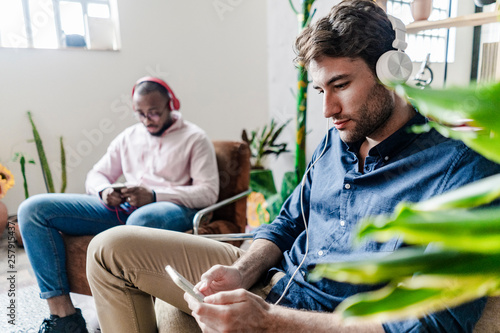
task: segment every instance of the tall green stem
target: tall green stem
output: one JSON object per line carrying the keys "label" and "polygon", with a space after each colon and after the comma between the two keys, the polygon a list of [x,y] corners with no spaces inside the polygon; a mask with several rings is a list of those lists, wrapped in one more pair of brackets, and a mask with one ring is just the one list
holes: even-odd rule
{"label": "tall green stem", "polygon": [[23,184],[25,196],[25,200],[26,199],[29,197],[29,193],[26,175],[26,167],[25,169],[26,160],[24,156],[22,154],[20,158],[20,163],[21,171],[23,179]]}
{"label": "tall green stem", "polygon": [[64,193],[66,189],[67,185],[67,178],[66,159],[66,155],[64,147],[63,138],[64,137],[60,137],[60,148],[61,168],[61,177],[62,179],[61,184],[61,188],[60,193]]}
{"label": "tall green stem", "polygon": [[37,129],[34,123],[30,112],[28,110],[27,114],[32,127],[33,135],[40,161],[43,176],[46,187],[48,193],[54,193],[55,191],[52,176],[48,162],[46,156],[41,138]]}
{"label": "tall green stem", "polygon": [[[302,177],[306,168],[306,126],[307,104],[307,88],[309,83],[307,70],[305,69],[303,65],[298,65],[298,81],[297,104],[297,120],[296,143],[295,168],[296,178],[296,182],[297,184]],[[311,16],[311,8],[315,0],[302,0],[302,10],[297,15],[299,22],[299,34],[305,28],[307,27],[314,13]]]}

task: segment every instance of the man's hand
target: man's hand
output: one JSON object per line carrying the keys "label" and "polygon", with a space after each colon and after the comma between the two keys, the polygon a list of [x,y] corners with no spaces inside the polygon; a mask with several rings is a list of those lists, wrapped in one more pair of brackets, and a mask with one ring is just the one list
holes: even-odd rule
{"label": "man's hand", "polygon": [[153,191],[145,187],[139,186],[135,186],[133,187],[127,187],[121,190],[121,195],[131,206],[140,207],[153,202]]}
{"label": "man's hand", "polygon": [[336,313],[320,312],[297,310],[267,303],[260,297],[244,289],[238,289],[231,291],[226,291],[205,297],[204,302],[200,302],[188,294],[184,293],[184,298],[192,312],[193,316],[204,333],[233,332],[300,332],[331,333],[335,332],[352,333],[384,333],[384,327],[378,321],[358,321],[346,323],[341,318],[340,314]]}
{"label": "man's hand", "polygon": [[238,269],[232,266],[215,265],[202,275],[199,283],[195,286],[200,292],[206,296],[214,294],[223,291],[227,291],[242,288],[242,278],[241,274]]}
{"label": "man's hand", "polygon": [[199,302],[193,297],[186,293],[184,298],[203,332],[207,333],[224,332],[262,332],[270,328],[270,322],[269,317],[271,305],[267,304],[263,299],[255,295],[244,289],[238,289],[236,290],[220,292],[216,294],[206,297],[203,303]]}
{"label": "man's hand", "polygon": [[111,187],[108,187],[101,192],[101,197],[103,201],[106,205],[114,207],[118,206],[123,202],[123,198],[121,193],[119,189],[115,189]]}

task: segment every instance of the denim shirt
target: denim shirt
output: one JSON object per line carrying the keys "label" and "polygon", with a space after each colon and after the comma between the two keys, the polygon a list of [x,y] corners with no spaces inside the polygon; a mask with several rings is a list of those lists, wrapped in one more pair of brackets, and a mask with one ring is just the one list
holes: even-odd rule
{"label": "denim shirt", "polygon": [[[280,304],[294,308],[321,311],[333,311],[337,305],[347,297],[360,292],[376,289],[381,286],[355,285],[324,279],[312,284],[306,278],[308,269],[319,263],[357,260],[389,253],[404,245],[401,240],[396,238],[386,243],[379,243],[369,240],[357,245],[352,244],[353,232],[360,219],[366,216],[392,212],[397,204],[403,201],[418,202],[479,179],[500,172],[500,166],[483,158],[459,141],[448,139],[433,130],[426,133],[416,134],[409,131],[409,126],[427,122],[424,117],[417,114],[402,128],[370,150],[364,164],[363,172],[359,172],[359,161],[357,155],[361,142],[346,145],[340,138],[336,129],[331,129],[313,155],[312,162],[317,160],[324,148],[324,153],[308,172],[303,188],[303,207],[309,234],[309,249],[304,263],[286,295]],[[301,208],[301,186],[299,185],[285,202],[279,215],[272,223],[258,228],[254,238],[270,240],[280,248],[284,256],[280,266],[270,271],[282,270],[287,274],[273,288],[268,297],[269,302],[275,302],[284,290],[286,284],[304,257],[307,239]],[[484,300],[451,310],[431,315],[419,320],[385,323],[383,328],[388,332],[419,332],[429,330],[433,332],[470,331],[482,312]]]}

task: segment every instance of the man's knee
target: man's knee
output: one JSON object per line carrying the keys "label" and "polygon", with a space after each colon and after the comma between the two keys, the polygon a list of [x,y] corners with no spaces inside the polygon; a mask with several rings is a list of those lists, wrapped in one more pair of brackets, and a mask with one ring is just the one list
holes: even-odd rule
{"label": "man's knee", "polygon": [[191,220],[186,210],[175,204],[167,202],[161,202],[159,203],[149,204],[138,209],[131,214],[127,220],[127,225],[143,226],[176,231],[185,231],[191,228]]}
{"label": "man's knee", "polygon": [[22,202],[18,209],[18,222],[22,231],[24,225],[28,223],[32,222],[31,216],[35,216],[39,218],[43,218],[46,214],[45,209],[49,207],[51,200],[50,195],[46,194],[33,195],[35,196],[30,197]]}
{"label": "man's knee", "polygon": [[128,238],[133,234],[133,228],[128,227],[124,226],[117,226],[104,231],[98,234],[93,238],[89,244],[87,252],[87,264],[92,264],[94,260],[92,259],[102,259],[104,255],[108,255],[111,253],[118,252],[118,253],[122,252],[122,249],[127,247]]}

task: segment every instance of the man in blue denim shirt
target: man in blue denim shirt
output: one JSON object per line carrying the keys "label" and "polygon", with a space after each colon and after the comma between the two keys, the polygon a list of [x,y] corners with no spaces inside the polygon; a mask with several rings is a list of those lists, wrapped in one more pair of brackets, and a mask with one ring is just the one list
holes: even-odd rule
{"label": "man in blue denim shirt", "polygon": [[[417,134],[408,131],[410,126],[427,122],[410,104],[380,83],[375,73],[376,63],[382,53],[392,49],[394,30],[385,13],[371,0],[344,1],[333,8],[331,13],[303,32],[297,40],[298,60],[307,65],[315,89],[324,95],[324,116],[332,120],[334,126],[316,150],[302,186],[297,187],[274,222],[260,227],[249,250],[244,252],[227,244],[215,242],[194,236],[161,231],[152,235],[137,228],[115,228],[98,235],[89,246],[88,273],[103,332],[130,330],[145,332],[156,330],[149,294],[159,298],[193,315],[204,332],[385,332],[470,332],[480,316],[484,304],[482,300],[417,319],[398,322],[344,324],[333,311],[340,302],[354,294],[373,289],[373,286],[347,284],[325,279],[315,283],[307,281],[307,269],[318,263],[355,260],[389,253],[402,246],[401,240],[395,239],[386,243],[366,242],[355,248],[352,244],[352,232],[358,222],[365,216],[391,212],[400,201],[421,201],[500,171],[500,166],[488,161],[458,141],[450,140],[433,131]],[[186,293],[182,301],[180,292],[161,269],[168,263],[193,282],[198,282],[196,288],[206,296],[202,304]]]}

